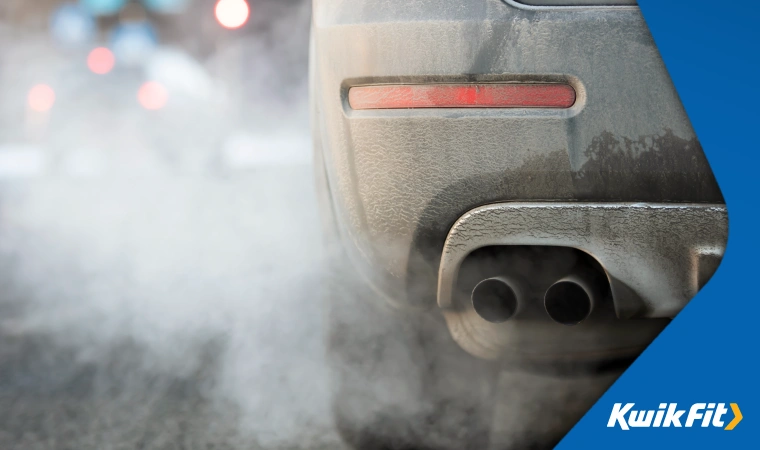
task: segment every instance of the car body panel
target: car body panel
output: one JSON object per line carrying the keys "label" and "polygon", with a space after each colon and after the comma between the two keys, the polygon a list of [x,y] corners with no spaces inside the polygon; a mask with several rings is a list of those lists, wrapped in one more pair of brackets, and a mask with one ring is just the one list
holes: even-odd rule
{"label": "car body panel", "polygon": [[[314,0],[312,88],[317,146],[324,164],[324,190],[329,191],[334,224],[356,266],[380,293],[399,305],[434,306],[438,265],[447,233],[458,218],[475,207],[500,202],[574,202],[723,203],[722,195],[638,7],[522,9],[498,0],[453,1],[447,0]],[[566,82],[575,88],[579,99],[571,109],[423,109],[353,111],[347,103],[347,88],[358,85],[441,83],[455,82]]]}

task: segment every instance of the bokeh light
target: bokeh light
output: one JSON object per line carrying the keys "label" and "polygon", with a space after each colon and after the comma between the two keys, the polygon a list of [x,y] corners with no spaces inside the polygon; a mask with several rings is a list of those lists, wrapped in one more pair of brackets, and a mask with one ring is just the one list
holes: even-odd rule
{"label": "bokeh light", "polygon": [[55,102],[56,97],[53,88],[45,84],[38,84],[31,88],[28,95],[28,105],[31,110],[38,112],[46,112],[51,110]]}
{"label": "bokeh light", "polygon": [[79,4],[91,14],[98,16],[105,15],[113,15],[119,12],[124,7],[128,0],[79,0]]}
{"label": "bokeh light", "polygon": [[138,100],[142,107],[148,110],[159,110],[166,106],[168,99],[168,93],[165,87],[160,83],[153,81],[145,82],[139,89],[138,94]]}
{"label": "bokeh light", "polygon": [[94,38],[96,30],[96,24],[94,19],[90,13],[79,5],[73,4],[65,4],[54,10],[50,21],[51,33],[54,40],[58,44],[69,47],[77,47],[85,45]]}
{"label": "bokeh light", "polygon": [[137,21],[135,22],[125,22],[116,26],[111,33],[110,42],[109,46],[112,50],[115,56],[117,63],[124,66],[130,66],[134,67],[144,64],[158,45],[158,35],[153,25],[147,21]]}
{"label": "bokeh light", "polygon": [[230,29],[234,29],[242,27],[247,21],[249,17],[250,11],[248,4],[245,0],[219,0],[216,5],[215,10],[215,15],[219,23],[224,27]]}
{"label": "bokeh light", "polygon": [[115,64],[115,59],[113,53],[108,49],[104,47],[99,47],[92,50],[88,56],[87,63],[89,69],[95,74],[104,75],[110,72],[113,68]]}
{"label": "bokeh light", "polygon": [[173,14],[178,13],[184,10],[187,6],[188,0],[142,0],[142,2],[146,8],[154,12],[158,13],[169,14]]}

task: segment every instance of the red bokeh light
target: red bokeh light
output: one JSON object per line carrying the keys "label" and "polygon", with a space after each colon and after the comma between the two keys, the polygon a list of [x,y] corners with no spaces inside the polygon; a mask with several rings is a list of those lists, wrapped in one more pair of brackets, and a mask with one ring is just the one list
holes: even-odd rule
{"label": "red bokeh light", "polygon": [[101,75],[109,73],[113,68],[115,64],[115,59],[113,54],[108,48],[100,47],[92,50],[88,56],[87,63],[88,67],[93,73]]}
{"label": "red bokeh light", "polygon": [[48,85],[42,83],[31,88],[28,95],[28,105],[33,111],[42,112],[46,112],[51,110],[55,102],[56,97],[53,89]]}
{"label": "red bokeh light", "polygon": [[242,27],[248,20],[250,13],[250,9],[248,3],[244,0],[219,0],[216,5],[215,10],[215,15],[219,23],[224,27],[230,29],[234,29]]}
{"label": "red bokeh light", "polygon": [[158,110],[163,108],[168,103],[168,93],[164,86],[157,82],[151,81],[143,84],[138,91],[138,100],[142,107],[148,110]]}

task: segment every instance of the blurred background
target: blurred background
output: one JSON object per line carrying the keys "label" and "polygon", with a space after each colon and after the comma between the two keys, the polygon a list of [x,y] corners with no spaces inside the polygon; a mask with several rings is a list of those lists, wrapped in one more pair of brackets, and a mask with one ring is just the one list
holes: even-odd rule
{"label": "blurred background", "polygon": [[318,285],[323,261],[312,182],[308,122],[307,64],[310,5],[307,0],[1,0],[0,5],[0,449],[247,449],[340,448],[329,414]]}

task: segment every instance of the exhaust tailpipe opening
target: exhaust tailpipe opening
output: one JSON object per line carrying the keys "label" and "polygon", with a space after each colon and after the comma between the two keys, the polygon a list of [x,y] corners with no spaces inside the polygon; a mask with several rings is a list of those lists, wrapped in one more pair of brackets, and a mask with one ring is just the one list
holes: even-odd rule
{"label": "exhaust tailpipe opening", "polygon": [[544,298],[544,302],[545,310],[552,319],[558,323],[565,325],[577,325],[587,318],[591,313],[597,301],[598,295],[593,283],[585,277],[581,275],[574,274],[561,279],[554,283],[546,292]]}
{"label": "exhaust tailpipe opening", "polygon": [[501,323],[507,321],[515,315],[522,300],[522,291],[518,282],[504,277],[495,277],[483,280],[476,285],[472,292],[471,298],[472,304],[477,314],[486,321],[493,323]]}

